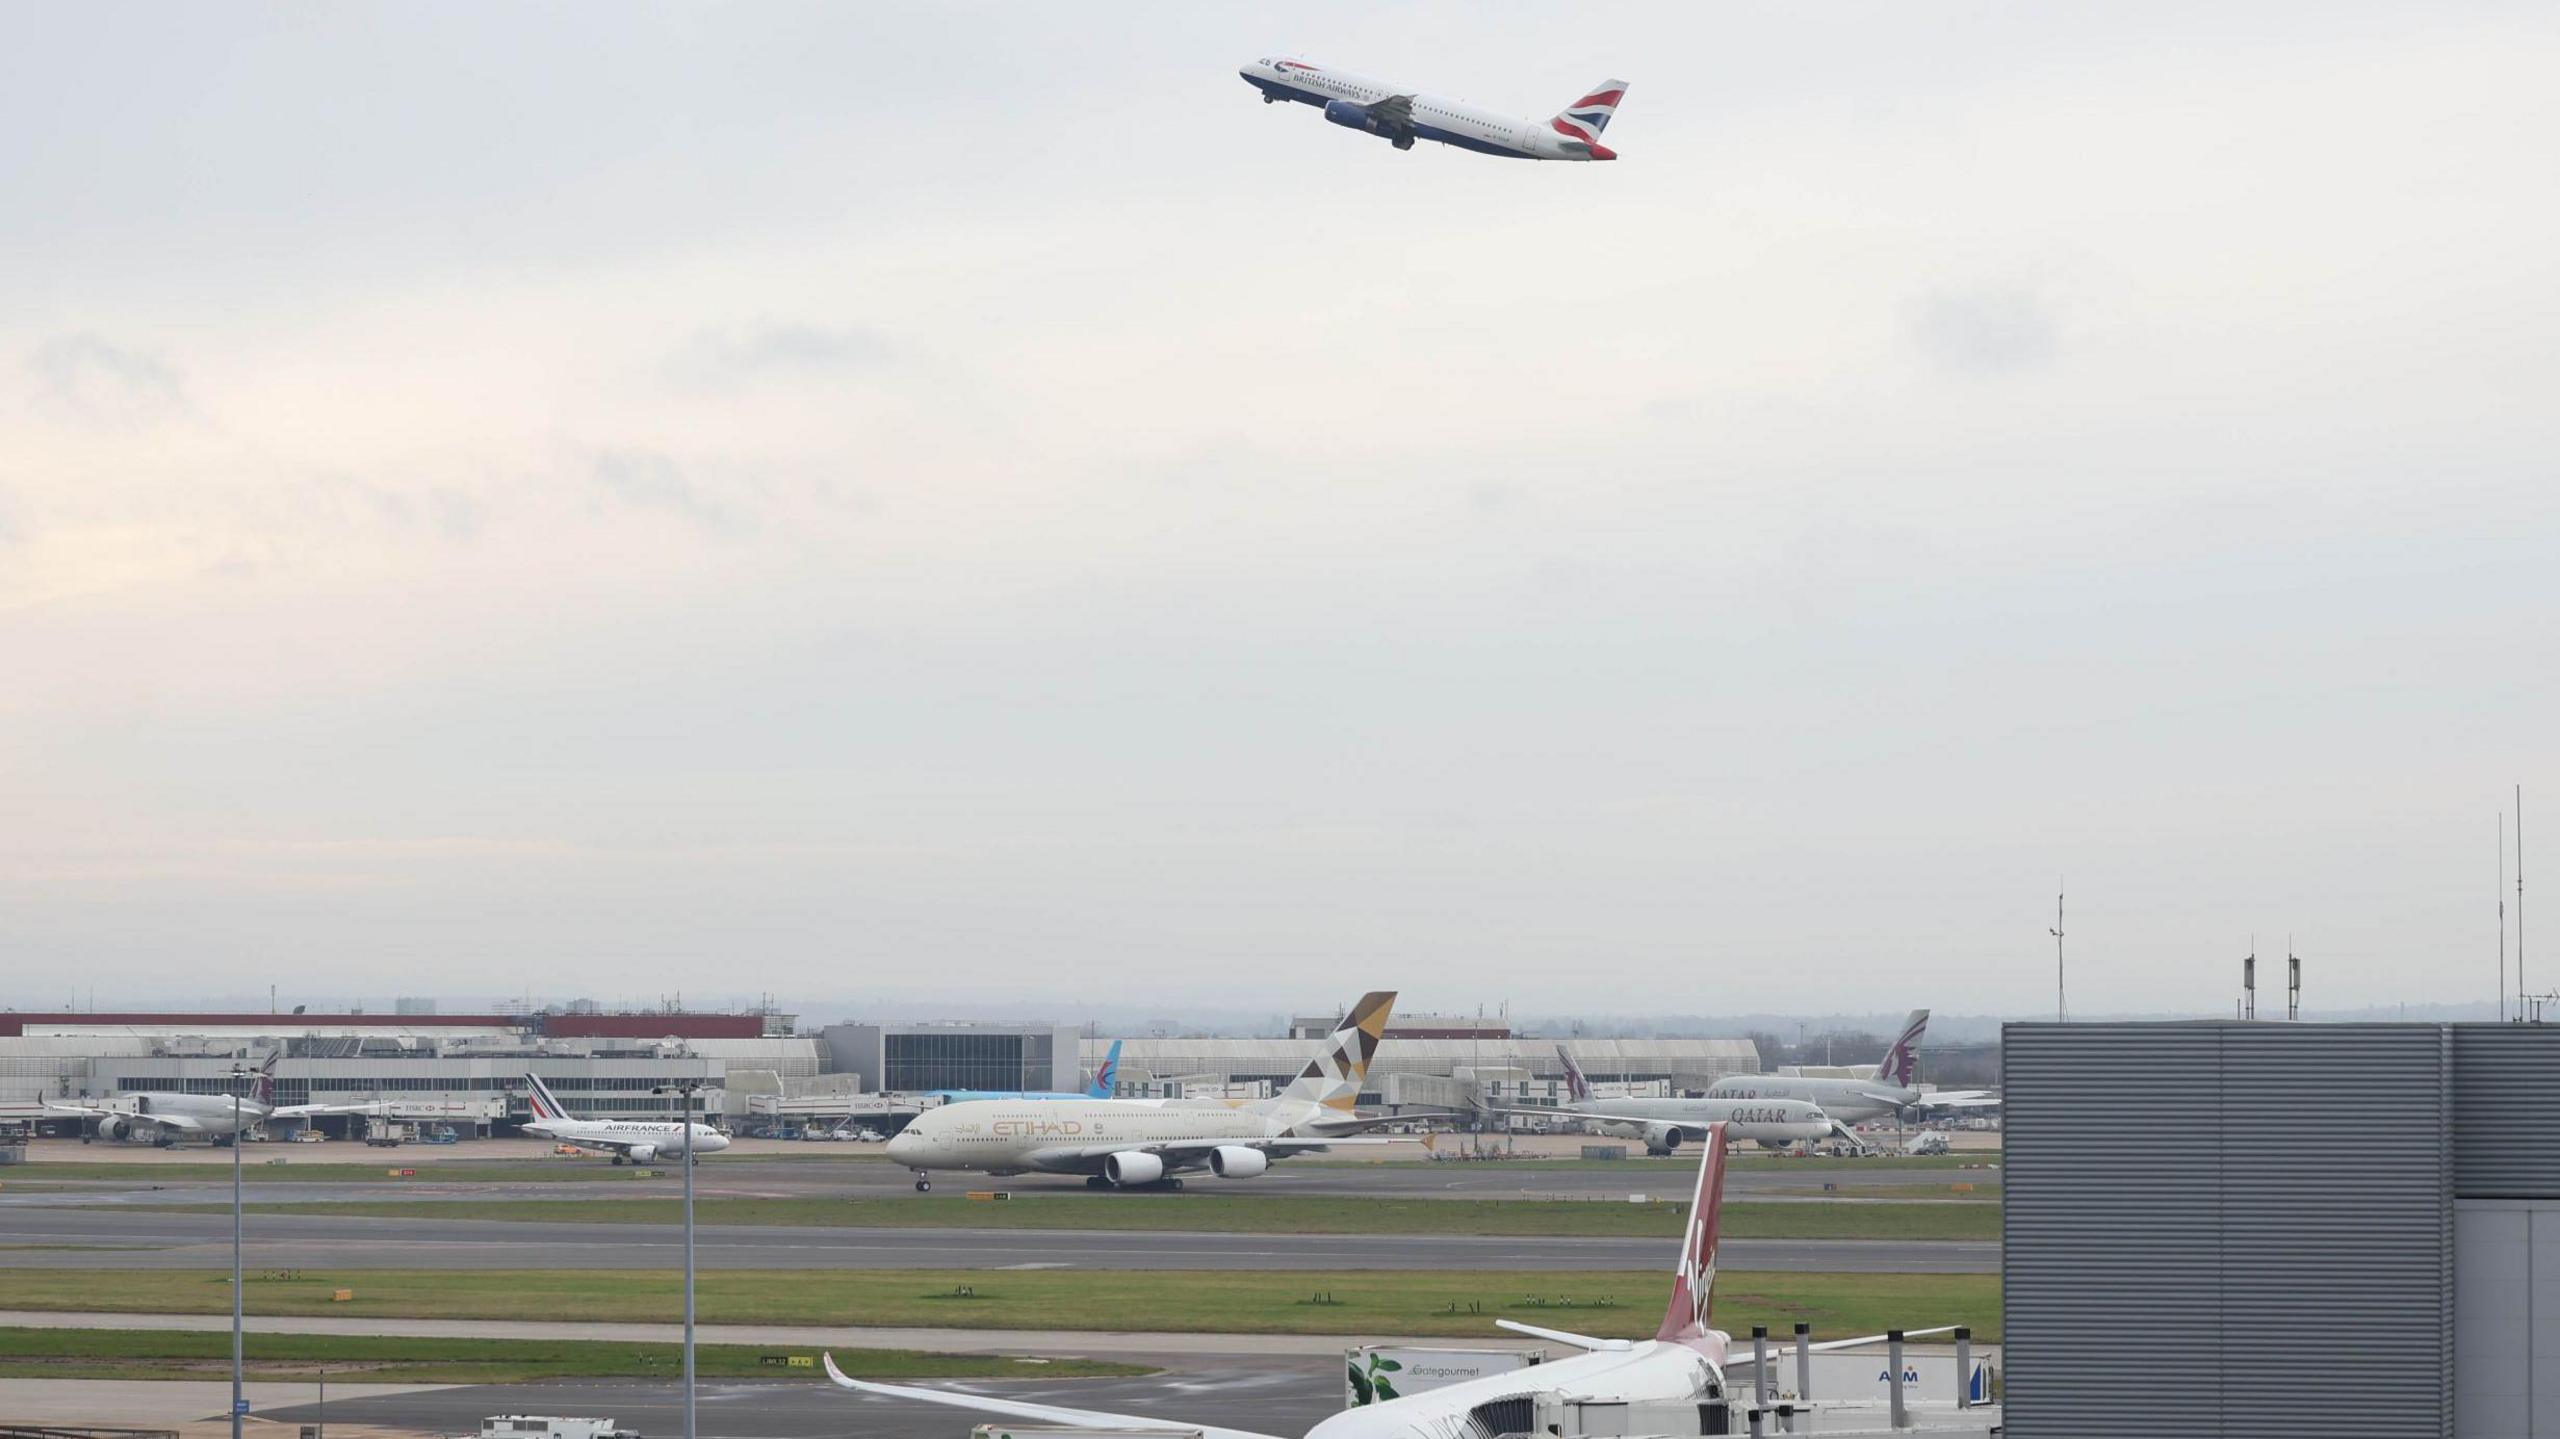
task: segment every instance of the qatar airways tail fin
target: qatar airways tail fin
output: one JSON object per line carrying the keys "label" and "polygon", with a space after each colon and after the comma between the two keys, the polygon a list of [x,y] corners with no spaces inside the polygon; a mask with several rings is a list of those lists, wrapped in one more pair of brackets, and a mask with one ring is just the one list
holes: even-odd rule
{"label": "qatar airways tail fin", "polygon": [[1568,1100],[1572,1102],[1584,1102],[1593,1099],[1593,1092],[1585,1075],[1564,1045],[1558,1044],[1557,1049],[1566,1081]]}
{"label": "qatar airways tail fin", "polygon": [[1877,1081],[1903,1088],[1910,1088],[1916,1076],[1916,1050],[1925,1031],[1930,1014],[1927,1008],[1913,1010],[1907,1018],[1904,1026],[1879,1062],[1873,1076]]}
{"label": "qatar airways tail fin", "polygon": [[1595,143],[1606,128],[1625,92],[1628,82],[1612,79],[1601,82],[1559,113],[1551,122],[1552,128],[1568,137]]}
{"label": "qatar airways tail fin", "polygon": [[1720,1121],[1709,1124],[1670,1301],[1655,1338],[1666,1342],[1698,1339],[1709,1331],[1726,1157],[1726,1124]]}

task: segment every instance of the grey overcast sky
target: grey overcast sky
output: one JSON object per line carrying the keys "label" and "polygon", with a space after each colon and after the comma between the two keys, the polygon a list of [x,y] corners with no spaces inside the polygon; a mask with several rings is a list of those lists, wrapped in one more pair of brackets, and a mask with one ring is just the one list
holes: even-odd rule
{"label": "grey overcast sky", "polygon": [[[1420,1007],[1691,1012],[2045,1008],[2055,880],[2069,878],[2076,1003],[2095,1010],[2227,1005],[2243,945],[2296,938],[2320,1005],[2491,997],[2495,814],[2519,779],[2560,847],[2560,484],[2560,7],[2366,4],[702,6],[14,5],[0,75],[0,1003],[298,993],[909,995],[964,1005],[1102,994],[1303,1008],[1396,984]],[[1531,165],[1382,143],[1255,100],[1235,66],[1284,52],[1543,117],[1607,75],[1630,79],[1609,165]]]}

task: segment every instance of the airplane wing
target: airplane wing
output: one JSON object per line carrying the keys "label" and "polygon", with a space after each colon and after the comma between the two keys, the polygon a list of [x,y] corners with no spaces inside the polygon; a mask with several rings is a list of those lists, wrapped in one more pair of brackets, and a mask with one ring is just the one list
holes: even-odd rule
{"label": "airplane wing", "polygon": [[391,1108],[388,1101],[368,1101],[370,1102],[278,1106],[268,1111],[268,1119],[291,1119],[330,1115],[383,1115]]}
{"label": "airplane wing", "polygon": [[1387,133],[1398,135],[1414,134],[1413,109],[1413,95],[1393,95],[1366,106],[1367,110]]}
{"label": "airplane wing", "polygon": [[1349,1134],[1390,1124],[1409,1122],[1417,1118],[1432,1117],[1444,1117],[1454,1114],[1454,1111],[1427,1110],[1392,1116],[1376,1116],[1340,1121],[1324,1121],[1321,1132]]}
{"label": "airplane wing", "polygon": [[1074,1428],[1105,1429],[1149,1429],[1176,1428],[1197,1430],[1207,1439],[1278,1439],[1265,1434],[1167,1420],[1159,1417],[1110,1413],[992,1398],[967,1392],[880,1384],[848,1378],[836,1367],[830,1353],[821,1356],[830,1381],[843,1388],[882,1397],[947,1406]]}
{"label": "airplane wing", "polygon": [[1703,1119],[1670,1117],[1658,1115],[1609,1114],[1587,1110],[1563,1110],[1552,1108],[1512,1108],[1494,1107],[1492,1113],[1534,1115],[1563,1120],[1600,1120],[1613,1123],[1654,1124],[1694,1127],[1709,1122]]}
{"label": "airplane wing", "polygon": [[[98,1107],[58,1103],[48,1101],[43,1106],[46,1110],[59,1113],[72,1114],[93,1118],[100,1118],[121,1115],[125,1112]],[[140,1117],[126,1115],[123,1117]]]}
{"label": "airplane wing", "polygon": [[1343,1146],[1364,1146],[1419,1143],[1417,1138],[1341,1137],[1291,1136],[1204,1138],[1161,1141],[1138,1141],[1057,1147],[1038,1150],[1025,1157],[1033,1167],[1056,1172],[1086,1172],[1114,1154],[1132,1153],[1157,1155],[1171,1161],[1192,1160],[1222,1146],[1263,1150],[1278,1158],[1303,1152]]}
{"label": "airplane wing", "polygon": [[1936,1092],[1932,1091],[1915,1100],[1912,1107],[1919,1108],[1943,1107],[1952,1108],[1994,1107],[2003,1104],[2001,1096],[1990,1091],[1968,1091]]}
{"label": "airplane wing", "polygon": [[[1876,1334],[1810,1344],[1807,1352],[1823,1352],[1884,1343],[1891,1338],[1885,1334]],[[1729,1351],[1725,1368],[1730,1369],[1747,1367],[1757,1362],[1747,1344],[1738,1344]],[[1791,1342],[1783,1343],[1773,1338],[1770,1347],[1770,1356],[1773,1361],[1789,1358],[1796,1350]],[[1948,1325],[1929,1328],[1903,1331],[1906,1339],[1950,1332],[1959,1326]]]}

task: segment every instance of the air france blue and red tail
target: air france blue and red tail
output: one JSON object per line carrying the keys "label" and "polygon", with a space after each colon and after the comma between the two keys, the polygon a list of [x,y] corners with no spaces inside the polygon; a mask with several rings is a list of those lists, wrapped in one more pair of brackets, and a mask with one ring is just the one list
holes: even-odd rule
{"label": "air france blue and red tail", "polygon": [[1598,160],[1616,159],[1615,152],[1600,144],[1599,140],[1624,95],[1628,81],[1612,79],[1603,81],[1553,118],[1550,123],[1552,129],[1569,141],[1579,142],[1587,148],[1591,159]]}
{"label": "air france blue and red tail", "polygon": [[536,1121],[566,1120],[571,1117],[540,1076],[528,1073],[528,1102]]}

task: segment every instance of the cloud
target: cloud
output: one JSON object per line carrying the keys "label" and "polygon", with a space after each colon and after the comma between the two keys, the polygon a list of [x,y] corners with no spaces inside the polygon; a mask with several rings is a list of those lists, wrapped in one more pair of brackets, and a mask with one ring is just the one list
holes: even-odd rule
{"label": "cloud", "polygon": [[2055,323],[2042,301],[2024,290],[1987,289],[1935,294],[1914,307],[1910,321],[1911,336],[1924,352],[1947,369],[1979,376],[2012,374],[2042,367],[2052,359],[2057,345]]}
{"label": "cloud", "polygon": [[668,359],[668,373],[680,383],[705,389],[776,379],[852,372],[882,364],[894,355],[896,347],[877,333],[860,327],[830,328],[790,323],[765,323],[743,328],[700,329]]}
{"label": "cloud", "polygon": [[115,345],[94,333],[57,335],[40,343],[29,355],[25,366],[41,387],[41,402],[55,414],[106,427],[124,429],[140,428],[186,412],[188,407],[179,373],[168,363],[149,353]]}
{"label": "cloud", "polygon": [[670,458],[656,451],[616,450],[598,455],[594,476],[605,489],[631,508],[660,510],[686,518],[710,530],[731,529],[734,519],[728,511],[705,496]]}

